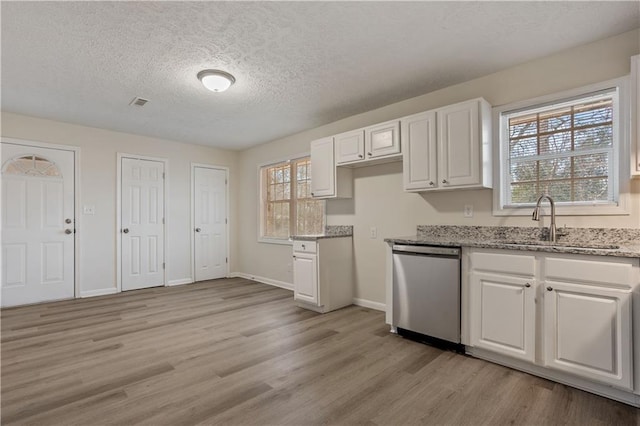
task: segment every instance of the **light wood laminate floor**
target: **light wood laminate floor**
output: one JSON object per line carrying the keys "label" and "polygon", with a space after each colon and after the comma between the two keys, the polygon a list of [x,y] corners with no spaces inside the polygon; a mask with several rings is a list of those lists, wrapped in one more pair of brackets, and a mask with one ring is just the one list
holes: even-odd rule
{"label": "light wood laminate floor", "polygon": [[383,313],[354,306],[323,315],[295,307],[289,291],[242,279],[225,279],[178,287],[147,289],[110,296],[60,302],[2,310],[1,361],[1,424],[98,425],[116,424],[179,425],[204,424],[229,425],[304,425],[337,424],[400,425],[408,424],[495,425],[511,424],[640,425],[640,413],[635,408],[474,358],[440,350],[390,334]]}

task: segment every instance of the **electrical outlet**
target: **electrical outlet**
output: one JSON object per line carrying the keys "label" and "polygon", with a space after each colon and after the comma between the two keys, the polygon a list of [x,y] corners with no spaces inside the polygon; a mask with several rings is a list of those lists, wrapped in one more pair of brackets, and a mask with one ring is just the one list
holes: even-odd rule
{"label": "electrical outlet", "polygon": [[370,238],[372,239],[376,239],[377,237],[377,228],[375,227],[371,227],[370,230]]}
{"label": "electrical outlet", "polygon": [[466,218],[472,218],[473,216],[473,205],[464,205],[463,216]]}
{"label": "electrical outlet", "polygon": [[91,205],[84,205],[83,208],[83,214],[88,215],[94,215],[95,213],[95,206]]}

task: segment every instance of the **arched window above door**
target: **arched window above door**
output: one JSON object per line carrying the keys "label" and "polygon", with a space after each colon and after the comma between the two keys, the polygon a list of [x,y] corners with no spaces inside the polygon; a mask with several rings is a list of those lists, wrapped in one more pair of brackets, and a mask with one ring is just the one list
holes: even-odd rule
{"label": "arched window above door", "polygon": [[41,177],[54,177],[52,178],[62,177],[62,174],[56,164],[43,157],[32,155],[27,155],[14,158],[6,162],[2,171],[4,175],[19,175]]}

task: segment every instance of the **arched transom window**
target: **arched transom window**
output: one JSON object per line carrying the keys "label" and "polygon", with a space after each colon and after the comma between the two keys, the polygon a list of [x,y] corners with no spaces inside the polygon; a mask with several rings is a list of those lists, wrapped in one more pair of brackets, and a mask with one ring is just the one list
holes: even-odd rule
{"label": "arched transom window", "polygon": [[3,174],[8,175],[17,175],[41,177],[62,177],[62,174],[56,164],[45,158],[35,155],[25,155],[7,161],[3,168]]}

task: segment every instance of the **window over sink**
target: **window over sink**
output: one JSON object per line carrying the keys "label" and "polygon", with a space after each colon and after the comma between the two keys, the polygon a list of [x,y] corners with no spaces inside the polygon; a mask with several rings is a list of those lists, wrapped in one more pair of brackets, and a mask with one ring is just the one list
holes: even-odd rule
{"label": "window over sink", "polygon": [[567,92],[494,108],[494,119],[497,123],[499,161],[496,161],[496,181],[500,183],[494,189],[494,215],[529,215],[539,196],[545,192],[555,200],[558,215],[628,214],[626,207],[628,195],[627,162],[624,154],[628,138],[626,108],[627,97],[626,93],[627,79],[623,78]]}

